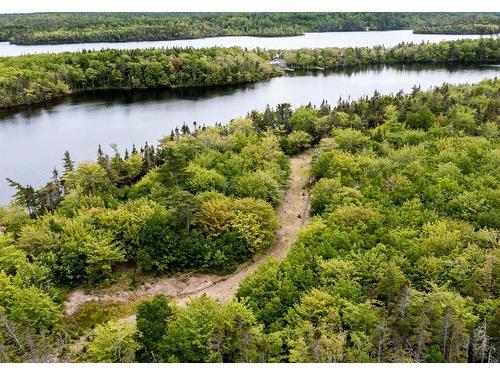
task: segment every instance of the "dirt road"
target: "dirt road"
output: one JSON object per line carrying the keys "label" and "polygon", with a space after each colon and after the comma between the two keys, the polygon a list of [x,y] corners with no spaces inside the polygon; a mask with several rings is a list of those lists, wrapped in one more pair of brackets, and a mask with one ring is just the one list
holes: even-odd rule
{"label": "dirt road", "polygon": [[311,150],[291,159],[291,176],[289,186],[283,201],[277,210],[278,220],[280,225],[275,242],[268,251],[257,257],[254,261],[243,264],[232,274],[224,276],[204,274],[189,274],[159,279],[143,285],[132,291],[125,290],[118,292],[97,294],[87,293],[81,290],[75,290],[69,297],[65,305],[66,312],[71,315],[78,311],[82,304],[89,301],[102,301],[125,302],[135,300],[139,298],[161,294],[173,298],[178,305],[184,305],[190,298],[205,294],[223,302],[230,300],[236,292],[240,282],[254,271],[260,265],[268,261],[268,257],[272,256],[279,260],[285,257],[291,245],[296,241],[298,232],[303,226],[309,216],[309,196],[306,187],[312,155]]}

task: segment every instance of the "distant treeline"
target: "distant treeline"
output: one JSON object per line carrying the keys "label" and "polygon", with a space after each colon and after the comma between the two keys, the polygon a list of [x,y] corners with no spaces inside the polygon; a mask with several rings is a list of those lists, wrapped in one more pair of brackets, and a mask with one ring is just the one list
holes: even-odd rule
{"label": "distant treeline", "polygon": [[225,36],[282,36],[299,35],[305,32],[384,30],[415,29],[419,32],[462,34],[475,34],[498,33],[500,29],[500,13],[35,13],[24,14],[0,15],[0,40],[8,41],[16,44],[44,44],[94,42],[108,42],[168,40]]}
{"label": "distant treeline", "polygon": [[318,69],[331,69],[376,64],[429,63],[494,63],[500,61],[500,40],[496,38],[485,38],[478,40],[449,41],[436,44],[401,44],[389,49],[383,47],[367,48],[344,48],[304,49],[292,51],[247,51],[237,48],[179,49],[118,50],[87,51],[72,53],[32,55],[0,58],[0,109],[20,105],[28,105],[67,95],[73,92],[115,88],[125,89],[148,88],[168,88],[212,86],[236,84],[260,81],[283,73],[268,61],[277,55],[282,57],[287,65],[299,70]]}
{"label": "distant treeline", "polygon": [[416,34],[451,34],[455,35],[476,34],[483,35],[492,34],[496,34],[500,33],[500,25],[497,23],[483,23],[466,23],[464,24],[457,24],[435,25],[423,25],[416,28],[412,31]]}

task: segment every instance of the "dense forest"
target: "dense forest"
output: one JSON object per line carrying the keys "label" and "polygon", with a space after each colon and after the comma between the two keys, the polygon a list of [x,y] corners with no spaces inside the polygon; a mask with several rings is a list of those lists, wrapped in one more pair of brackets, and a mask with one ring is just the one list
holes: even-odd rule
{"label": "dense forest", "polygon": [[[330,124],[327,135],[318,146],[311,170],[315,182],[311,190],[311,209],[315,216],[283,262],[268,264],[242,283],[237,295],[240,303],[249,310],[268,336],[282,341],[280,350],[266,358],[302,362],[466,362],[496,361],[500,347],[499,251],[500,203],[498,170],[499,160],[499,81],[495,80],[472,86],[452,87],[445,85],[429,92],[414,91],[410,96],[382,97],[378,95],[352,103],[342,102],[326,117],[309,110],[315,124]],[[167,332],[162,353],[175,353]]]}
{"label": "dense forest", "polygon": [[262,80],[282,74],[267,61],[253,52],[248,52],[238,48],[214,48],[203,49],[155,49],[122,51],[111,49],[99,51],[87,51],[72,53],[30,55],[0,59],[0,108],[24,104],[30,104],[45,101],[79,91],[112,88],[134,89],[143,88],[177,88],[191,86],[212,86],[237,84]]}
{"label": "dense forest", "polygon": [[422,33],[469,34],[488,34],[500,32],[500,17],[498,13],[36,13],[32,14],[12,14],[0,15],[0,40],[8,41],[16,44],[45,44],[91,42],[107,42],[168,40],[226,36],[279,36],[300,35],[307,32],[385,30],[414,29]]}
{"label": "dense forest", "polygon": [[459,35],[476,34],[485,35],[492,34],[496,34],[500,33],[500,25],[492,23],[491,24],[485,23],[463,23],[461,24],[433,25],[423,25],[416,28],[412,31],[416,34],[452,34]]}
{"label": "dense forest", "polygon": [[476,40],[449,41],[437,43],[402,43],[391,48],[378,47],[370,48],[363,47],[353,48],[329,48],[286,50],[282,51],[268,50],[258,51],[259,55],[268,58],[278,55],[286,62],[287,66],[297,70],[337,69],[347,67],[358,67],[364,65],[389,64],[404,64],[421,63],[425,64],[440,63],[452,64],[469,63],[491,63],[500,61],[500,38],[484,38]]}
{"label": "dense forest", "polygon": [[[63,174],[54,171],[53,179],[39,190],[10,181],[18,190],[16,201],[34,221],[20,227],[14,219],[13,235],[18,238],[19,248],[35,258],[37,263],[49,270],[56,284],[69,286],[105,284],[113,279],[113,269],[116,264],[132,261],[141,272],[161,273],[196,269],[222,273],[232,271],[236,265],[268,247],[273,240],[277,224],[273,208],[280,202],[289,172],[288,162],[277,135],[255,131],[249,119],[234,120],[228,127],[197,128],[190,130],[186,124],[164,139],[158,147],[146,145],[139,149],[134,147],[124,154],[105,155],[99,146],[96,163],[82,163],[76,169],[68,152],[65,156]],[[39,243],[40,235],[48,241],[44,244]],[[5,224],[9,232],[12,224]],[[5,237],[7,243],[14,238]]]}
{"label": "dense forest", "polygon": [[[64,157],[64,170],[39,190],[10,181],[18,190],[15,204],[0,210],[0,357],[2,361],[197,362],[496,362],[500,348],[500,258],[499,133],[500,83],[496,78],[473,85],[446,85],[424,92],[416,87],[411,94],[375,95],[355,101],[341,101],[333,108],[326,102],[294,109],[288,104],[249,113],[247,117],[209,128],[183,125],[154,147],[148,145],[107,156],[98,148],[96,162],[74,165],[68,152]],[[133,305],[136,321],[119,320],[110,312],[84,318],[92,332],[84,348],[75,353],[72,344],[82,333],[74,319],[61,311],[67,290],[79,285],[106,285],[114,281],[120,264],[134,264],[140,273],[159,274],[192,269],[229,273],[237,264],[270,247],[277,225],[273,209],[281,201],[289,173],[288,155],[298,154],[313,145],[316,149],[311,168],[311,211],[314,215],[282,262],[270,261],[241,283],[235,299],[225,305],[203,296],[180,308],[160,295]]]}
{"label": "dense forest", "polygon": [[412,44],[404,43],[394,47],[304,49],[292,51],[259,50],[249,51],[237,48],[179,49],[115,50],[89,51],[69,53],[31,55],[0,58],[0,108],[38,103],[80,91],[115,88],[126,89],[149,88],[175,88],[193,86],[209,86],[235,84],[258,81],[282,74],[281,70],[268,61],[279,55],[288,66],[295,69],[333,69],[374,64],[428,63],[496,63],[500,61],[500,38],[483,38],[476,40],[448,41],[435,44]]}

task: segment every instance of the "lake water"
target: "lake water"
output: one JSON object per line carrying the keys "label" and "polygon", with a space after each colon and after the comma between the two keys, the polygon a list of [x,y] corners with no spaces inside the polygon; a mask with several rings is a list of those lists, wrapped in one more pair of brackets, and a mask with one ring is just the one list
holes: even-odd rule
{"label": "lake water", "polygon": [[10,177],[22,183],[38,186],[50,178],[52,167],[60,168],[64,151],[69,150],[74,161],[94,160],[99,143],[109,152],[111,143],[115,143],[122,150],[134,144],[140,145],[147,141],[155,144],[157,140],[184,122],[191,124],[195,121],[199,124],[225,123],[234,118],[243,116],[253,109],[263,110],[268,103],[273,106],[287,101],[296,107],[310,102],[318,106],[324,98],[334,105],[340,97],[353,99],[372,94],[376,89],[383,94],[395,93],[401,90],[408,92],[417,84],[424,90],[445,82],[454,83],[474,83],[486,78],[496,77],[500,71],[500,66],[435,68],[408,67],[380,67],[336,72],[300,74],[293,74],[239,87],[172,91],[168,90],[153,90],[129,92],[117,91],[100,92],[71,96],[52,103],[0,113],[0,204],[9,203],[13,191],[7,184],[4,177]]}
{"label": "lake water", "polygon": [[128,49],[187,47],[199,48],[216,46],[225,47],[237,46],[250,49],[258,48],[275,49],[319,48],[330,47],[371,47],[379,45],[391,47],[403,42],[439,42],[444,40],[475,39],[482,37],[478,35],[451,35],[429,34],[415,34],[410,30],[399,30],[395,31],[344,32],[308,33],[300,36],[286,37],[249,37],[245,36],[237,37],[220,37],[200,39],[167,41],[122,42],[118,43],[83,43],[48,45],[15,45],[0,41],[0,56],[14,56],[34,53],[79,51],[83,49],[92,50],[99,50],[105,48]]}

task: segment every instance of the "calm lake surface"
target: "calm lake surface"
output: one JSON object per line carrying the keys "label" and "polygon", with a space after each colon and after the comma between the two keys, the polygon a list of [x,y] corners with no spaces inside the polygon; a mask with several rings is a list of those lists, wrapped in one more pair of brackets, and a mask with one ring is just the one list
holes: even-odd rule
{"label": "calm lake surface", "polygon": [[90,93],[68,97],[52,103],[6,112],[0,112],[0,204],[8,204],[13,192],[4,179],[9,176],[23,184],[40,185],[48,180],[54,167],[61,169],[61,160],[66,149],[75,161],[94,160],[99,143],[110,153],[110,144],[116,143],[121,151],[133,144],[140,145],[147,141],[156,145],[157,140],[184,122],[210,125],[216,122],[226,123],[231,119],[243,116],[253,109],[263,110],[268,103],[273,106],[287,101],[295,107],[309,103],[319,105],[324,98],[334,105],[340,97],[353,99],[372,94],[376,89],[383,94],[395,93],[401,90],[408,92],[417,84],[424,90],[445,82],[454,83],[474,83],[486,78],[496,77],[500,71],[500,66],[466,67],[388,67],[384,66],[358,70],[322,73],[294,74],[240,87],[173,91],[169,90],[153,90],[129,92],[117,91]]}
{"label": "calm lake surface", "polygon": [[403,42],[439,42],[444,40],[475,39],[482,38],[478,35],[451,35],[429,34],[415,34],[410,30],[398,30],[396,31],[343,32],[307,33],[301,36],[285,37],[272,37],[268,38],[243,36],[239,37],[220,37],[200,39],[167,41],[122,42],[118,43],[83,43],[48,45],[14,45],[7,42],[0,42],[0,56],[13,56],[37,53],[79,51],[83,49],[92,50],[99,50],[104,48],[129,49],[187,47],[201,48],[206,47],[230,47],[237,46],[250,49],[258,48],[275,49],[317,48],[332,47],[371,47],[379,45],[391,47]]}

